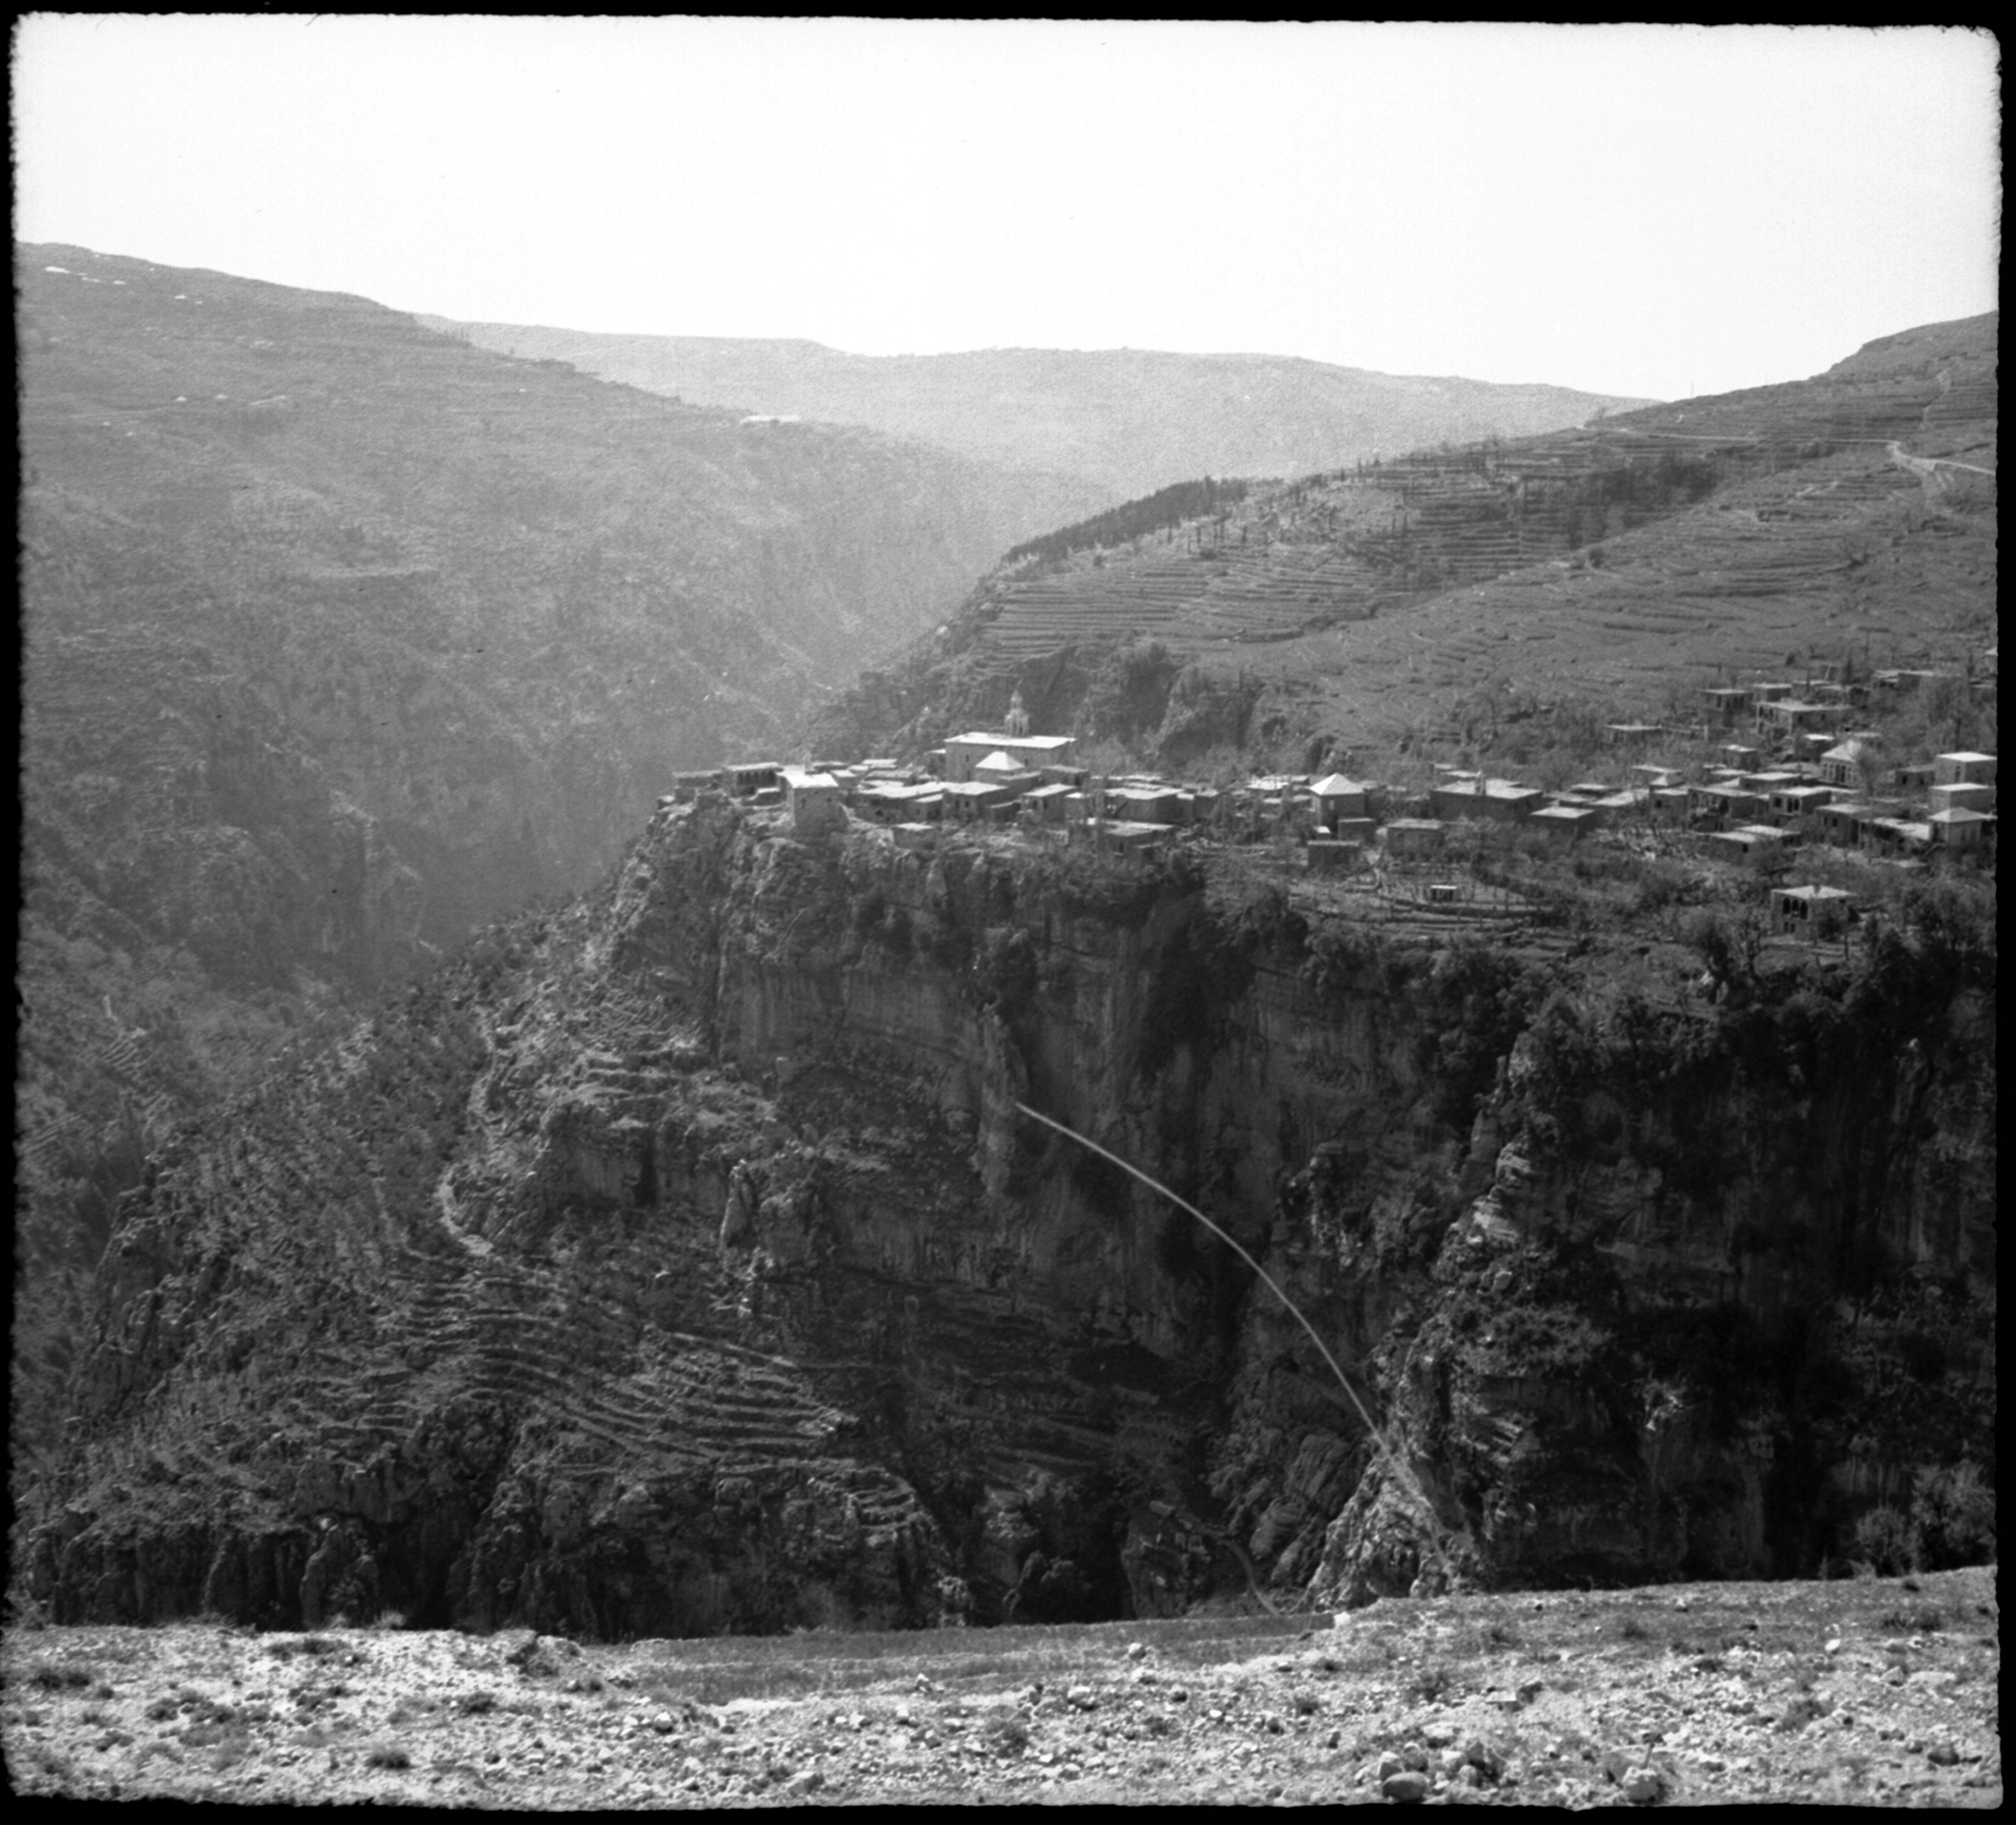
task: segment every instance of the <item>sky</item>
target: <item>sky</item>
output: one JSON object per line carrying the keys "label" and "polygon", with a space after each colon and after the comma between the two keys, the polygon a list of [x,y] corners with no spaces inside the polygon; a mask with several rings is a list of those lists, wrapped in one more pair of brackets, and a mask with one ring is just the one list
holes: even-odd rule
{"label": "sky", "polygon": [[1946,28],[1616,27],[67,15],[20,19],[12,42],[16,237],[363,296],[395,308],[462,319],[635,333],[802,337],[866,355],[1019,347],[1266,352],[1398,373],[1449,375],[1665,398],[1808,376],[1878,335],[1996,308],[2000,209],[1998,46],[1987,34]]}

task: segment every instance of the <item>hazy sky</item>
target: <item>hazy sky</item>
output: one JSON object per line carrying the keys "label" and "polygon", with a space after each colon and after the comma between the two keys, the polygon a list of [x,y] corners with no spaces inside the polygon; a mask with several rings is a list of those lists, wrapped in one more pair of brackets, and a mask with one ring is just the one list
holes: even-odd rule
{"label": "hazy sky", "polygon": [[1995,307],[2000,204],[1996,42],[1950,29],[1608,27],[40,15],[16,27],[16,236],[364,296],[409,311],[596,330],[808,338],[867,354],[1022,346],[1268,351],[1369,368],[1669,397],[1808,376],[1877,335]]}

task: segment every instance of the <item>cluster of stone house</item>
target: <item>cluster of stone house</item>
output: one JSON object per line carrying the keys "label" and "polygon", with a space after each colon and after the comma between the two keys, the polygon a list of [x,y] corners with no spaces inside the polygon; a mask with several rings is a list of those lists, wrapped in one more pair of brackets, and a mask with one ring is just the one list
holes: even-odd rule
{"label": "cluster of stone house", "polygon": [[1876,671],[1871,686],[1848,682],[1843,664],[1834,662],[1818,665],[1802,679],[1731,683],[1705,688],[1701,696],[1709,724],[1727,729],[1748,724],[1784,742],[1813,747],[1832,745],[1845,720],[1877,695],[1902,695],[1941,679],[1958,679],[1960,675],[1933,669],[1895,669]]}
{"label": "cluster of stone house", "polygon": [[1939,754],[1925,767],[1885,768],[1877,736],[1866,732],[1838,743],[1820,754],[1816,764],[1759,769],[1744,751],[1685,789],[1687,820],[1713,853],[1753,857],[1802,837],[1834,846],[1906,858],[1931,851],[1977,851],[1993,847],[1996,833],[1996,757],[1963,750]]}
{"label": "cluster of stone house", "polygon": [[[1554,791],[1442,764],[1427,794],[1402,801],[1384,787],[1337,774],[1261,776],[1223,790],[1151,776],[1093,776],[1078,762],[1074,737],[1031,736],[1018,694],[1002,729],[954,736],[913,766],[887,757],[799,766],[758,761],[676,776],[669,804],[708,789],[786,812],[796,833],[811,837],[859,822],[888,827],[900,847],[930,848],[949,826],[1010,825],[1122,853],[1153,852],[1188,832],[1247,840],[1280,833],[1301,844],[1312,872],[1352,870],[1372,848],[1399,865],[1438,854],[1452,825],[1467,819],[1516,824],[1566,844],[1627,818],[1692,832],[1705,855],[1732,862],[1769,862],[1804,840],[1906,859],[1924,851],[1974,851],[1993,847],[1996,757],[1966,751],[1939,754],[1924,768],[1885,768],[1874,732],[1841,733],[1849,699],[1820,697],[1831,684],[1821,679],[1797,697],[1776,684],[1714,687],[1706,693],[1715,718],[1736,698],[1786,759],[1766,765],[1759,746],[1732,740],[1697,779],[1652,761],[1631,765],[1628,784],[1590,780]],[[1772,903],[1780,929],[1820,934],[1852,914],[1852,895],[1819,887],[1777,889]],[[1635,746],[1661,732],[1651,725],[1617,724],[1614,740]],[[1828,727],[1808,727],[1805,711],[1825,710]]]}

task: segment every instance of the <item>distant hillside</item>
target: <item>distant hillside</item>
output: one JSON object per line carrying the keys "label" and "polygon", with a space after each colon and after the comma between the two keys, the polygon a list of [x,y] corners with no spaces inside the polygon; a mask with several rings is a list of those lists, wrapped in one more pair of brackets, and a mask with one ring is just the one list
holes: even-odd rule
{"label": "distant hillside", "polygon": [[[1814,379],[1647,408],[1544,436],[1429,450],[1311,474],[1132,537],[1046,542],[989,575],[952,624],[829,707],[815,732],[820,747],[880,752],[929,744],[951,728],[995,716],[1017,688],[1040,725],[1114,738],[1173,764],[1213,747],[1384,746],[1453,729],[1478,694],[1535,709],[1574,700],[1658,715],[1669,696],[1725,668],[1773,667],[1809,653],[1878,664],[1953,658],[1993,641],[1997,321],[1993,315],[1882,338]],[[1097,524],[1148,526],[1144,503]]]}
{"label": "distant hillside", "polygon": [[45,1263],[86,1256],[157,1136],[347,992],[380,982],[538,895],[572,892],[614,859],[675,769],[774,745],[833,680],[942,617],[1003,549],[1085,510],[1085,493],[858,430],[741,428],[736,416],[476,350],[369,301],[53,246],[16,248],[26,680],[21,1128],[31,1209],[23,1246]]}
{"label": "distant hillside", "polygon": [[931,441],[988,462],[1040,471],[1067,471],[1110,491],[1099,506],[1200,475],[1286,477],[1431,444],[1550,431],[1646,402],[1544,385],[1501,385],[1453,377],[1397,376],[1301,359],[1258,355],[1197,355],[1144,351],[995,350],[931,356],[874,357],[847,354],[809,341],[617,335],[421,319],[502,353],[566,360],[589,373],[694,401],[849,423]]}

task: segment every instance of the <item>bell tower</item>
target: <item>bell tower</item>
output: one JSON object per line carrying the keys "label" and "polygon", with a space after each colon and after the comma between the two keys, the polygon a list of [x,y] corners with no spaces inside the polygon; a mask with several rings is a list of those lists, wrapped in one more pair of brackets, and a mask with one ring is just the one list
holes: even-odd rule
{"label": "bell tower", "polygon": [[1028,733],[1028,718],[1018,686],[1013,693],[1006,718],[1005,733],[1010,738],[1019,740],[1026,737]]}

